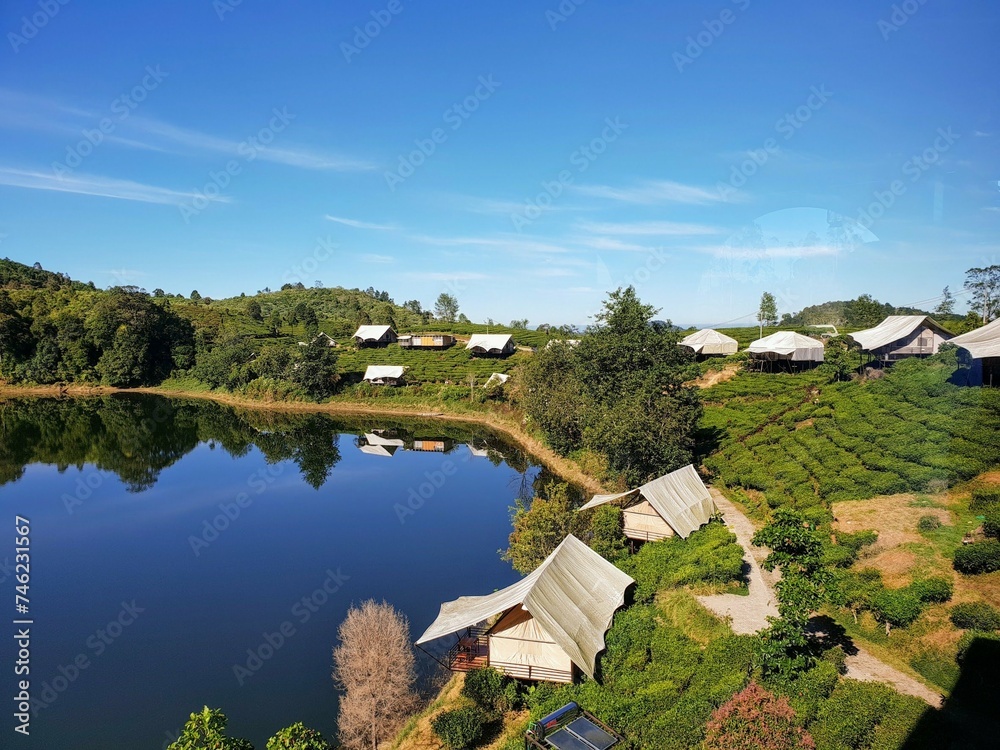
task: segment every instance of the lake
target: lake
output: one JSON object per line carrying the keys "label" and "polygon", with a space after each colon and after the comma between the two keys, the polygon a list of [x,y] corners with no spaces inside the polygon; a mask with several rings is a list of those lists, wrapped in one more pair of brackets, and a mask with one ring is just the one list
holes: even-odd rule
{"label": "lake", "polygon": [[[205,705],[225,711],[231,735],[248,737],[259,750],[277,730],[299,720],[331,737],[335,733],[337,698],[329,672],[337,629],[351,603],[383,598],[409,616],[413,639],[435,618],[440,603],[464,594],[482,594],[510,584],[520,577],[499,557],[510,531],[510,506],[545,477],[532,460],[494,434],[467,425],[359,417],[346,422],[315,414],[239,410],[209,402],[130,395],[81,399],[14,399],[0,405],[0,576],[3,599],[3,685],[8,699],[4,735],[12,730],[13,671],[15,515],[30,520],[30,683],[38,714],[31,721],[31,740],[15,745],[38,748],[161,748],[175,737],[190,713]],[[426,679],[434,662],[421,655],[421,673]]]}

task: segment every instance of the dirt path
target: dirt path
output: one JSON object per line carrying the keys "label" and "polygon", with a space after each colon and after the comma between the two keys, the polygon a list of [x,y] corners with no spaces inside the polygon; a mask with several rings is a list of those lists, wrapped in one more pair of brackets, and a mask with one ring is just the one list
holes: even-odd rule
{"label": "dirt path", "polygon": [[728,365],[723,370],[709,371],[695,380],[688,384],[703,389],[730,380],[735,377],[739,372],[739,365]]}
{"label": "dirt path", "polygon": [[[751,542],[755,529],[751,521],[732,503],[713,488],[712,496],[727,525],[747,552],[744,559],[749,566],[749,597],[730,594],[698,597],[699,601],[711,611],[724,618],[731,618],[732,629],[737,633],[755,633],[767,626],[767,616],[777,616],[776,600],[772,590],[779,576],[763,570],[759,565],[767,553],[766,549],[753,546]],[[846,657],[847,677],[862,681],[876,681],[891,684],[898,692],[916,697],[935,707],[942,706],[942,696],[916,679],[885,663],[855,644],[856,652]]]}

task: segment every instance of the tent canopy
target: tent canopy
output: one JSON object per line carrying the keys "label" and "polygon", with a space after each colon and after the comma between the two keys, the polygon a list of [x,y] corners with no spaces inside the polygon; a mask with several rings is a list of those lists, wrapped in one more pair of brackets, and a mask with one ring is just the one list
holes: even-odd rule
{"label": "tent canopy", "polygon": [[691,464],[651,481],[634,490],[611,495],[596,495],[579,510],[589,509],[610,502],[637,494],[650,505],[663,520],[681,537],[685,538],[709,521],[715,510],[710,492],[697,473]]}
{"label": "tent canopy", "polygon": [[849,335],[866,351],[872,351],[909,337],[921,327],[926,327],[936,332],[946,339],[950,339],[953,335],[928,316],[914,315],[890,315],[877,326]]}
{"label": "tent canopy", "polygon": [[512,336],[509,334],[473,334],[465,348],[468,350],[477,349],[481,349],[488,352],[494,351],[501,352],[513,345]]}
{"label": "tent canopy", "polygon": [[391,331],[391,327],[387,325],[361,325],[357,330],[353,337],[367,341],[371,340],[376,341],[380,340],[386,334]]}
{"label": "tent canopy", "polygon": [[624,604],[625,591],[635,581],[571,534],[555,549],[537,569],[520,581],[506,588],[488,595],[464,597],[442,604],[438,617],[415,643],[420,644],[457,632],[520,605],[537,620],[538,624],[580,669],[593,679],[596,666],[596,657],[605,647],[604,636],[612,621],[614,613]]}
{"label": "tent canopy", "polygon": [[509,379],[509,375],[501,373],[493,372],[482,387],[487,388],[495,383],[501,385],[506,384]]}
{"label": "tent canopy", "polygon": [[737,352],[739,346],[737,340],[713,329],[703,329],[684,337],[679,344],[690,348],[697,354],[732,354]]}
{"label": "tent canopy", "polygon": [[750,343],[747,351],[753,355],[797,361],[824,361],[824,347],[823,343],[812,338],[792,331],[780,331]]}
{"label": "tent canopy", "polygon": [[399,379],[403,377],[405,368],[402,366],[370,365],[367,368],[363,379],[367,381],[372,380]]}
{"label": "tent canopy", "polygon": [[1000,357],[1000,318],[982,327],[953,338],[950,342],[968,350],[974,359]]}

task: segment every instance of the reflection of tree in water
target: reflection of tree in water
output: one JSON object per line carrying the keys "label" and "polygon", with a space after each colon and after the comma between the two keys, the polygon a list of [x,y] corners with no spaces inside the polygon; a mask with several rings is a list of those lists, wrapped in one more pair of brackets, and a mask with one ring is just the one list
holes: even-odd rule
{"label": "reflection of tree in water", "polygon": [[487,456],[496,467],[505,462],[522,475],[531,467],[529,457],[503,438],[463,425],[440,422],[411,422],[380,419],[378,423],[336,421],[323,415],[237,409],[208,401],[170,399],[157,396],[117,395],[107,397],[72,399],[14,399],[0,403],[0,485],[20,480],[26,466],[35,463],[55,465],[61,472],[71,466],[81,470],[86,463],[116,475],[132,493],[153,487],[160,473],[202,443],[217,445],[234,457],[243,457],[255,446],[271,465],[283,461],[294,461],[306,483],[319,490],[341,459],[338,443],[340,432],[369,432],[378,429],[393,429],[412,434],[445,436],[448,441],[475,443],[488,451]]}

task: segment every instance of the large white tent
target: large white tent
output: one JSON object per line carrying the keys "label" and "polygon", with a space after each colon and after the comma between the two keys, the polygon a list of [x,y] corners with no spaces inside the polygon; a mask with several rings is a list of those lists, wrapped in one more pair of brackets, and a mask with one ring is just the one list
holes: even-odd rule
{"label": "large white tent", "polygon": [[404,373],[405,367],[401,366],[373,365],[368,365],[363,380],[377,385],[396,385],[402,380]]}
{"label": "large white tent", "polygon": [[877,326],[850,334],[851,338],[859,344],[862,350],[876,355],[879,359],[892,360],[915,356],[924,356],[936,354],[941,344],[953,338],[953,335],[930,317],[921,315],[890,315]]}
{"label": "large white tent", "polygon": [[739,347],[737,340],[713,329],[703,329],[687,336],[678,343],[683,346],[690,347],[697,355],[727,355],[736,353]]}
{"label": "large white tent", "polygon": [[570,534],[537,569],[515,584],[489,595],[464,597],[442,604],[438,617],[415,642],[419,645],[487,621],[497,615],[502,615],[489,631],[489,665],[514,676],[525,676],[528,667],[535,667],[541,675],[551,674],[568,675],[562,679],[571,679],[572,663],[589,676],[594,678],[597,656],[605,647],[604,638],[616,611],[624,604],[626,591],[635,581]]}
{"label": "large white tent", "polygon": [[511,334],[473,334],[470,339],[465,348],[477,354],[482,354],[501,355],[511,353],[516,349]]}
{"label": "large white tent", "polygon": [[769,360],[784,360],[796,362],[822,362],[824,358],[824,346],[822,342],[807,336],[791,331],[780,331],[752,342],[747,350],[754,358]]}
{"label": "large white tent", "polygon": [[980,359],[1000,357],[1000,318],[986,325],[951,339],[950,342],[968,351],[974,359]]}
{"label": "large white tent", "polygon": [[356,344],[360,345],[387,344],[396,341],[397,337],[391,326],[385,325],[361,325],[354,334],[353,338]]}
{"label": "large white tent", "polygon": [[710,520],[716,509],[711,494],[692,465],[687,466],[651,481],[634,490],[611,495],[596,495],[579,510],[585,510],[618,500],[625,500],[628,504],[624,512],[625,533],[627,537],[642,540],[655,540],[676,534],[685,538]]}

